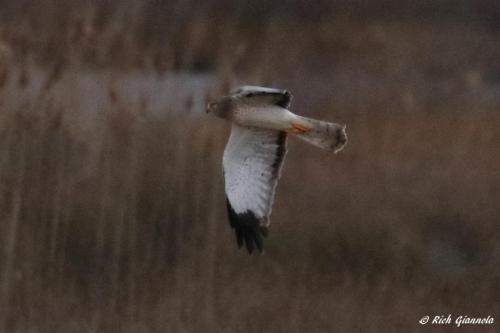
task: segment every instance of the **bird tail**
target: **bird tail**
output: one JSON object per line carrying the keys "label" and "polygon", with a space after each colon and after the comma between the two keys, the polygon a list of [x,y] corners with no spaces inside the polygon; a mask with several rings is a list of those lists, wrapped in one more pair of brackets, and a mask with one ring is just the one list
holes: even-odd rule
{"label": "bird tail", "polygon": [[335,153],[342,150],[347,142],[346,127],[347,126],[338,124],[304,117],[298,116],[292,122],[292,127],[289,132],[296,135],[299,138],[325,150],[333,151]]}

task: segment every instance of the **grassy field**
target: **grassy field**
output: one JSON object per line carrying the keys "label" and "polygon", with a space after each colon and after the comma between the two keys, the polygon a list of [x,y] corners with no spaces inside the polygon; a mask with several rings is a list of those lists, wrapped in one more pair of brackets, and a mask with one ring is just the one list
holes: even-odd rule
{"label": "grassy field", "polygon": [[[299,0],[290,1],[285,10],[272,1],[253,6],[242,2],[212,1],[194,10],[190,1],[117,2],[50,1],[3,2],[0,29],[0,332],[408,332],[431,331],[496,332],[499,325],[422,327],[418,322],[425,314],[500,318],[500,244],[499,240],[500,192],[500,85],[498,5],[490,1],[463,1],[458,8],[445,1],[402,8],[388,0],[386,12],[373,2],[320,2],[312,7]],[[211,74],[215,83],[199,93],[208,98],[237,83],[267,84],[288,88],[294,93],[293,112],[348,124],[349,143],[343,153],[331,155],[292,138],[278,190],[264,255],[250,255],[238,249],[225,212],[221,159],[229,128],[224,122],[191,109],[190,99],[152,111],[146,94],[142,104],[128,104],[126,94],[111,83],[97,88],[106,91],[107,104],[91,116],[80,108],[78,78],[87,71],[129,74],[139,71],[162,78],[176,72]],[[47,73],[39,90],[35,90],[33,68],[41,68]]]}

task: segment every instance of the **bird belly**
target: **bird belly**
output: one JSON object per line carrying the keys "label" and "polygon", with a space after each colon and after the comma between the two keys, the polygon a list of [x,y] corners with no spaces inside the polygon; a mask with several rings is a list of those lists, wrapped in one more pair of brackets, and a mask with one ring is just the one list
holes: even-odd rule
{"label": "bird belly", "polygon": [[238,124],[242,126],[254,127],[278,130],[286,130],[290,128],[292,119],[293,121],[297,116],[286,109],[279,107],[267,107],[263,108],[253,107],[249,107],[236,111],[235,114],[234,121]]}

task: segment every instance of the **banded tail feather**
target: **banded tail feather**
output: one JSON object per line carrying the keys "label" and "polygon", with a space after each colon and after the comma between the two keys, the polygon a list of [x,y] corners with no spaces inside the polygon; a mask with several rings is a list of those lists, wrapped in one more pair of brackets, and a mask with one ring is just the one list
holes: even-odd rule
{"label": "banded tail feather", "polygon": [[346,126],[335,123],[299,116],[298,115],[293,125],[294,128],[299,128],[304,130],[292,131],[297,137],[313,145],[326,150],[332,151],[336,153],[342,150],[347,143]]}

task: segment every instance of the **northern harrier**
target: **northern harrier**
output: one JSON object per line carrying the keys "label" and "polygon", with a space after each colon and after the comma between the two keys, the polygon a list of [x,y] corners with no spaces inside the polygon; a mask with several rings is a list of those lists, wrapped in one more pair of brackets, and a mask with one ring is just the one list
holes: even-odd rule
{"label": "northern harrier", "polygon": [[340,151],[347,142],[345,126],[299,116],[289,111],[292,96],[288,91],[254,86],[244,86],[232,92],[229,96],[224,96],[209,104],[207,111],[232,122],[231,134],[223,155],[223,167],[227,208],[231,227],[235,230],[237,242],[240,249],[244,243],[250,254],[256,247],[261,253],[263,250],[263,238],[268,235],[269,217],[271,212],[275,191],[286,152],[287,135],[291,134],[321,148],[334,152]]}

